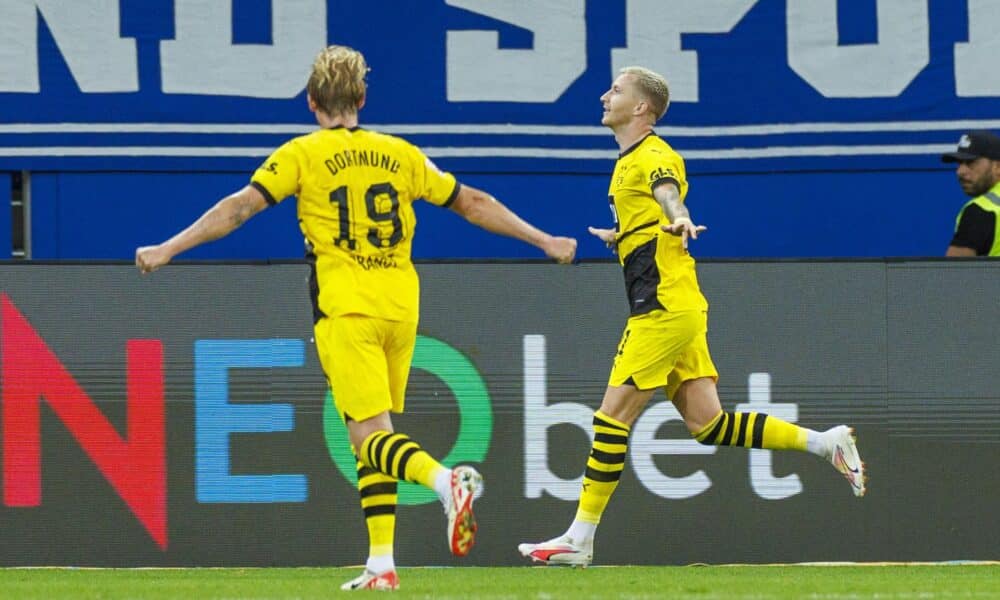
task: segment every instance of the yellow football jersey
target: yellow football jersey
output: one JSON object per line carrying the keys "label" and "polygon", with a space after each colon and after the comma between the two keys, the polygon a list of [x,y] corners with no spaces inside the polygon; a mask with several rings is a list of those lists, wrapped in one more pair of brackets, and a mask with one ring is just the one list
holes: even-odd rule
{"label": "yellow football jersey", "polygon": [[311,255],[315,257],[312,291],[314,306],[322,316],[359,314],[400,321],[416,321],[419,313],[419,286],[416,271],[411,260],[412,241],[416,223],[413,202],[421,198],[439,206],[448,206],[458,193],[459,185],[453,175],[441,171],[417,148],[403,139],[359,128],[336,127],[317,131],[293,139],[278,148],[253,174],[251,184],[263,193],[269,203],[276,203],[291,195],[297,195],[298,220]]}
{"label": "yellow football jersey", "polygon": [[651,134],[620,154],[615,166],[609,189],[609,201],[617,233],[617,252],[625,273],[625,280],[631,315],[640,315],[662,307],[671,311],[686,310],[706,310],[708,305],[698,286],[694,261],[682,244],[681,238],[662,231],[659,226],[670,222],[653,195],[653,188],[666,182],[672,182],[678,187],[682,200],[686,197],[688,186],[683,158],[658,136]]}

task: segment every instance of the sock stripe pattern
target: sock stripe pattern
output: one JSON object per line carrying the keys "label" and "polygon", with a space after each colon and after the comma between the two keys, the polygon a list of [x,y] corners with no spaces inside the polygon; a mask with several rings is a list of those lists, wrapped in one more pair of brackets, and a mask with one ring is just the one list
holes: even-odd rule
{"label": "sock stripe pattern", "polygon": [[441,466],[419,444],[403,433],[384,431],[376,431],[368,436],[362,443],[358,457],[360,461],[370,468],[397,480],[418,483],[433,489],[434,474]]}
{"label": "sock stripe pattern", "polygon": [[412,442],[406,435],[398,434],[390,438],[389,446],[385,454],[385,460],[389,467],[388,471],[392,473],[405,473],[410,458],[419,448],[416,443]]}
{"label": "sock stripe pattern", "polygon": [[393,433],[381,431],[373,434],[366,439],[362,445],[362,452],[365,456],[367,465],[381,472],[394,477],[399,480],[411,481],[406,475],[406,467],[413,454],[420,451],[420,447],[407,436],[401,433]]}
{"label": "sock stripe pattern", "polygon": [[768,415],[754,412],[744,413],[723,412],[718,414],[714,419],[699,432],[694,435],[695,439],[702,444],[756,448],[765,448],[765,425],[769,419]]}
{"label": "sock stripe pattern", "polygon": [[707,445],[730,446],[763,449],[786,449],[805,450],[806,430],[796,425],[768,415],[754,412],[738,413],[721,411],[708,424],[693,436],[699,443]]}
{"label": "sock stripe pattern", "polygon": [[726,419],[725,431],[719,445],[731,445],[733,428],[737,414],[727,413],[724,416]]}
{"label": "sock stripe pattern", "polygon": [[595,430],[595,440],[587,464],[585,477],[599,482],[617,482],[624,467],[628,439],[629,429],[614,422],[598,411],[594,416],[593,423]]}
{"label": "sock stripe pattern", "polygon": [[740,419],[739,430],[735,445],[740,447],[744,446],[746,439],[746,433],[748,422],[755,419],[756,415],[752,413],[749,415],[744,415],[744,418]]}
{"label": "sock stripe pattern", "polygon": [[615,444],[620,442],[620,435],[614,434],[615,435],[598,432],[595,435],[595,442],[599,442],[607,444]]}
{"label": "sock stripe pattern", "polygon": [[394,515],[397,503],[397,481],[359,462],[357,466],[359,496],[366,520],[372,517],[382,515]]}
{"label": "sock stripe pattern", "polygon": [[752,447],[758,449],[762,449],[764,426],[768,416],[765,414],[760,414],[756,420],[755,418],[752,433]]}
{"label": "sock stripe pattern", "polygon": [[587,522],[597,523],[618,483],[624,468],[627,452],[628,438],[630,431],[629,427],[597,411],[594,415],[593,422],[595,435],[592,449],[587,461],[577,517]]}
{"label": "sock stripe pattern", "polygon": [[369,536],[369,556],[392,556],[393,552],[397,498],[397,484],[396,480],[365,465],[358,460],[357,467],[359,496]]}

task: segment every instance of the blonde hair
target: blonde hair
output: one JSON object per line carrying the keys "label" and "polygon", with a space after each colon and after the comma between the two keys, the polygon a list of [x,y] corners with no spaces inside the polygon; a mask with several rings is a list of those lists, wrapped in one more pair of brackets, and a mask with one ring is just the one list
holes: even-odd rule
{"label": "blonde hair", "polygon": [[652,112],[656,117],[654,123],[664,116],[669,106],[670,96],[668,83],[663,76],[649,69],[639,66],[628,66],[620,70],[620,74],[629,74],[634,76],[635,82],[641,94],[649,103]]}
{"label": "blonde hair", "polygon": [[366,93],[366,75],[370,70],[362,54],[358,51],[346,46],[332,45],[322,50],[315,59],[307,85],[307,92],[320,110],[331,116],[348,113],[356,113],[364,100]]}

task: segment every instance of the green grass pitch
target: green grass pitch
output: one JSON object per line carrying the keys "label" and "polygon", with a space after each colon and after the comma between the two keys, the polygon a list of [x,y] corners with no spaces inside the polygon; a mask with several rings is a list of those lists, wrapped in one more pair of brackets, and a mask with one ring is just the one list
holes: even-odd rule
{"label": "green grass pitch", "polygon": [[[1000,598],[1000,563],[970,565],[797,566],[594,567],[587,569],[531,567],[399,568],[401,587],[395,596],[407,598],[520,598],[545,600],[591,598],[780,599],[914,599],[927,600],[943,598],[980,599]],[[264,599],[282,600],[324,598],[341,595],[338,585],[360,573],[358,569],[334,568],[178,569],[11,569],[0,569],[0,597],[23,600],[152,599]]]}

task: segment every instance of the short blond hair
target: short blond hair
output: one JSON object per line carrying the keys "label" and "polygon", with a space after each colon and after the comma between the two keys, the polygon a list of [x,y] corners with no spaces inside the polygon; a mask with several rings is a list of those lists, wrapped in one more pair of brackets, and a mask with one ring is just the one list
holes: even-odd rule
{"label": "short blond hair", "polygon": [[649,69],[639,66],[629,66],[621,69],[619,74],[629,74],[634,76],[636,84],[642,96],[649,102],[651,110],[656,118],[654,122],[658,121],[666,114],[670,101],[669,86],[667,80],[661,75]]}
{"label": "short blond hair", "polygon": [[347,46],[332,45],[322,50],[315,59],[307,85],[307,92],[319,109],[331,116],[348,113],[356,113],[366,97],[366,75],[370,70],[362,53]]}

